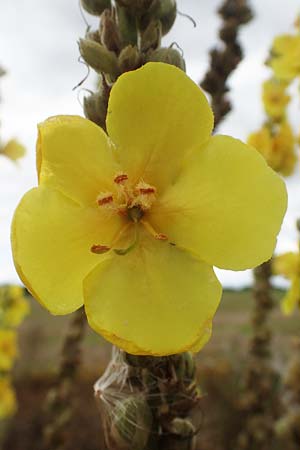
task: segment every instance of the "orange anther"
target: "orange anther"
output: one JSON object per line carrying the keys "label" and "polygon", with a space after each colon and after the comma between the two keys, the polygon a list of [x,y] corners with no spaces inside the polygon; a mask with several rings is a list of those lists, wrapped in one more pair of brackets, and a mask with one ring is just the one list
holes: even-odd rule
{"label": "orange anther", "polygon": [[168,240],[168,237],[164,234],[160,233],[155,235],[155,239],[163,241]]}
{"label": "orange anther", "polygon": [[140,193],[145,195],[150,194],[154,194],[156,191],[156,189],[152,187],[149,187],[145,188],[140,188],[139,191]]}
{"label": "orange anther", "polygon": [[113,202],[113,197],[112,195],[108,195],[108,196],[100,198],[98,198],[97,202],[99,206],[102,206]]}
{"label": "orange anther", "polygon": [[128,175],[126,174],[121,174],[117,175],[114,179],[114,181],[117,185],[118,184],[124,183],[123,182],[128,180]]}
{"label": "orange anther", "polygon": [[103,245],[98,245],[96,244],[92,246],[90,250],[91,250],[92,253],[99,254],[103,254],[111,250],[111,248],[107,246]]}

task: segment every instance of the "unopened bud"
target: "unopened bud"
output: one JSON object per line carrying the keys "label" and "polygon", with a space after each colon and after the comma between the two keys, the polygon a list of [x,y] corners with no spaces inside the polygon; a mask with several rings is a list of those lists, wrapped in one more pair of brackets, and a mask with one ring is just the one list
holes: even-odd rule
{"label": "unopened bud", "polygon": [[176,1],[174,0],[160,0],[156,9],[155,14],[155,18],[157,19],[161,22],[162,28],[162,35],[166,35],[169,32],[173,25],[176,19],[177,14],[177,10]]}
{"label": "unopened bud", "polygon": [[101,92],[97,92],[85,97],[83,101],[84,113],[86,118],[92,121],[104,129],[105,129],[105,124],[108,100]]}
{"label": "unopened bud", "polygon": [[[125,450],[143,450],[146,448],[151,430],[152,422],[152,413],[145,399],[141,396],[132,396],[119,401],[112,412],[113,421],[112,421],[110,433],[110,437],[116,447]],[[111,445],[111,442],[107,444]]]}
{"label": "unopened bud", "polygon": [[118,53],[121,48],[121,41],[119,33],[117,24],[113,18],[110,10],[105,10],[101,16],[100,27],[99,31],[101,42],[107,49]]}
{"label": "unopened bud", "polygon": [[89,13],[93,15],[100,16],[103,12],[106,9],[110,9],[111,7],[111,0],[81,0],[82,7]]}
{"label": "unopened bud", "polygon": [[152,52],[149,52],[149,54],[147,57],[147,62],[161,62],[173,65],[179,68],[184,71],[186,70],[185,60],[184,59],[178,50],[175,49],[170,47],[171,48],[160,48]]}
{"label": "unopened bud", "polygon": [[136,13],[142,14],[147,12],[148,10],[156,0],[116,0],[116,1],[119,5],[124,7],[129,8]]}
{"label": "unopened bud", "polygon": [[137,36],[136,17],[127,10],[127,8],[121,6],[117,6],[118,27],[121,39],[123,46],[129,45],[129,44],[133,45],[137,45]]}
{"label": "unopened bud", "polygon": [[141,56],[136,46],[133,46],[129,45],[122,50],[119,56],[119,66],[122,73],[132,70],[134,70],[141,66]]}
{"label": "unopened bud", "polygon": [[111,51],[107,49],[102,45],[94,41],[87,39],[80,39],[79,44],[79,48],[81,55],[88,65],[94,69],[99,74],[103,73],[108,74],[112,76],[112,78],[116,78],[120,73],[118,65],[118,60],[116,54]]}
{"label": "unopened bud", "polygon": [[147,27],[141,34],[141,48],[142,52],[146,52],[151,49],[156,49],[160,46],[162,33],[161,32],[161,23],[158,21],[151,21]]}

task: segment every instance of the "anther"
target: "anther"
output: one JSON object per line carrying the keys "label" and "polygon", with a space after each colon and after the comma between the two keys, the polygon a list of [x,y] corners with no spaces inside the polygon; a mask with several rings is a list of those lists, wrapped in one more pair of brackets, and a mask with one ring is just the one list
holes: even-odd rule
{"label": "anther", "polygon": [[103,193],[105,194],[100,194],[97,199],[97,203],[100,207],[101,206],[107,205],[113,203],[113,195],[110,193]]}
{"label": "anther", "polygon": [[90,250],[93,253],[98,254],[102,254],[106,253],[111,250],[111,248],[107,246],[103,245],[98,245],[96,244],[92,246]]}
{"label": "anther", "polygon": [[149,187],[147,188],[140,188],[139,190],[140,194],[146,195],[151,194],[155,194],[156,190],[154,187]]}
{"label": "anther", "polygon": [[155,239],[162,241],[168,240],[168,239],[167,235],[160,233],[156,234],[155,237],[154,235]]}
{"label": "anther", "polygon": [[126,181],[128,181],[128,175],[124,173],[120,174],[119,174],[114,178],[114,182],[117,184],[121,184],[125,182]]}

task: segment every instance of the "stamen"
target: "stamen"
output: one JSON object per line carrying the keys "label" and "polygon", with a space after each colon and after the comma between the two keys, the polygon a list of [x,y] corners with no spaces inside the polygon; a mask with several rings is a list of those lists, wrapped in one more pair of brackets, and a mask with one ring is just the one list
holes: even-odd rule
{"label": "stamen", "polygon": [[91,252],[97,254],[102,254],[106,253],[111,250],[121,237],[123,234],[132,224],[129,222],[123,226],[119,232],[118,231],[112,240],[112,241],[110,246],[99,244],[94,244],[90,249]]}
{"label": "stamen", "polygon": [[96,244],[92,246],[90,250],[91,250],[92,253],[99,254],[103,254],[111,250],[111,247],[110,247],[103,245],[98,245]]}
{"label": "stamen", "polygon": [[144,220],[139,221],[142,223],[145,228],[150,234],[152,236],[156,239],[161,241],[165,241],[168,240],[168,236],[162,233],[155,232],[157,231],[152,227],[150,223]]}
{"label": "stamen", "polygon": [[114,182],[117,184],[121,184],[125,182],[126,181],[128,181],[128,175],[124,173],[122,173],[117,175],[116,175],[114,179]]}
{"label": "stamen", "polygon": [[120,256],[123,256],[127,254],[131,251],[137,246],[138,240],[138,227],[136,224],[135,229],[134,239],[133,241],[127,248],[115,249],[114,250],[115,253]]}
{"label": "stamen", "polygon": [[156,190],[154,189],[156,188],[150,187],[146,188],[140,188],[139,191],[140,193],[145,195],[150,194],[155,194]]}
{"label": "stamen", "polygon": [[97,204],[100,206],[108,205],[112,203],[113,203],[113,195],[110,193],[102,193],[98,196],[97,200]]}

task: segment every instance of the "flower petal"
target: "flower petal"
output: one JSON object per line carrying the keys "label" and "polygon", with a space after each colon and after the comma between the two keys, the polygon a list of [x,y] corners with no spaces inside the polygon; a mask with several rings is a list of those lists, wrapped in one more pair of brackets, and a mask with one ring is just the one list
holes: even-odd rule
{"label": "flower petal", "polygon": [[81,306],[83,302],[82,293],[82,282],[87,273],[94,268],[105,255],[95,255],[90,252],[91,245],[100,243],[107,244],[119,226],[117,216],[105,216],[95,209],[91,208],[83,208],[57,191],[40,186],[28,192],[21,201],[15,213],[12,226],[12,246],[15,265],[20,277],[34,297],[53,313],[62,314],[72,312]]}
{"label": "flower petal", "polygon": [[152,208],[149,219],[155,228],[167,235],[172,242],[195,253],[203,260],[210,264],[226,269],[241,270],[253,267],[271,258],[287,204],[286,188],[280,177],[272,171],[255,149],[244,144],[238,140],[225,136],[216,136],[211,139],[206,147],[195,153],[174,184]]}
{"label": "flower petal", "polygon": [[157,242],[152,238],[144,237],[138,248],[124,256],[114,257],[99,264],[87,277],[84,282],[85,308],[90,325],[107,339],[131,354],[165,355],[179,353],[187,350],[202,340],[204,346],[206,335],[210,335],[210,325],[221,296],[221,287],[211,267],[165,242]]}
{"label": "flower petal", "polygon": [[95,204],[98,194],[102,191],[111,191],[112,181],[118,169],[114,159],[113,152],[109,145],[108,139],[104,131],[92,122],[78,116],[56,116],[49,119],[39,125],[39,136],[37,146],[37,167],[39,178],[39,182],[59,190],[80,204]]}
{"label": "flower petal", "polygon": [[213,115],[205,96],[197,85],[181,70],[171,65],[160,63],[148,63],[140,69],[121,75],[112,89],[109,101],[107,121],[107,129],[109,135],[119,151],[119,159],[124,170],[128,172],[135,179],[144,178],[148,183],[153,184],[160,190],[172,181],[182,163],[184,157],[191,148],[201,145],[208,139],[213,127]]}

